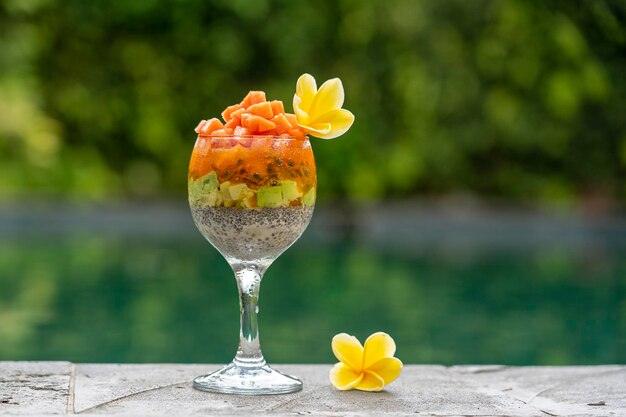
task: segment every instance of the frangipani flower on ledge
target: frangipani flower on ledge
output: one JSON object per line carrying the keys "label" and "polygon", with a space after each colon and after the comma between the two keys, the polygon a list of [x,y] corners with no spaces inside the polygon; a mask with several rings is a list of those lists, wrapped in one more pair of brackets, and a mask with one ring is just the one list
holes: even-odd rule
{"label": "frangipani flower on ledge", "polygon": [[396,346],[394,340],[387,333],[377,332],[368,337],[363,347],[356,337],[343,333],[336,335],[332,340],[332,351],[340,362],[335,365],[330,372],[330,380],[333,386],[340,390],[346,390],[355,389],[365,391],[380,391],[399,376],[403,366],[402,362],[394,357]]}
{"label": "frangipani flower on ledge", "polygon": [[297,79],[296,92],[293,101],[294,112],[297,118],[298,124],[305,132],[319,138],[328,139],[333,139],[343,134],[350,128],[354,121],[354,116],[350,111],[341,108],[344,101],[344,92],[342,82],[338,77],[328,80],[318,89],[314,77],[305,73]]}

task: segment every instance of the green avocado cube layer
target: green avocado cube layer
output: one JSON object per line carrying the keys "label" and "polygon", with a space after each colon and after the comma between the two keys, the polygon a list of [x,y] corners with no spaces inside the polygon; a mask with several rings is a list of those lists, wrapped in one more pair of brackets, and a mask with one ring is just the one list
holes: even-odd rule
{"label": "green avocado cube layer", "polygon": [[188,184],[188,196],[190,204],[194,204],[194,205],[198,203],[201,197],[202,193],[202,187],[203,185],[201,181],[197,180],[190,180]]}
{"label": "green avocado cube layer", "polygon": [[222,197],[219,191],[220,190],[215,189],[207,193],[203,193],[200,200],[200,204],[203,206],[214,207],[221,205],[222,201]]}
{"label": "green avocado cube layer", "polygon": [[302,200],[302,204],[306,206],[314,206],[316,199],[315,187],[312,187],[303,195]]}
{"label": "green avocado cube layer", "polygon": [[212,172],[198,179],[189,181],[188,188],[190,204],[208,207],[219,207],[217,206],[250,208],[255,205],[261,208],[267,208],[288,207],[291,202],[299,199],[306,206],[313,206],[315,202],[315,186],[303,194],[300,190],[297,182],[290,180],[284,180],[278,185],[261,187],[256,192],[248,187],[245,183],[231,184],[228,180],[220,184],[216,172]]}
{"label": "green avocado cube layer", "polygon": [[225,181],[219,185],[220,194],[221,194],[223,200],[225,201],[229,201],[233,200],[231,197],[230,191],[229,190],[230,186],[230,182],[229,181]]}
{"label": "green avocado cube layer", "polygon": [[298,186],[296,182],[292,180],[285,180],[281,182],[281,189],[283,198],[283,202],[288,205],[290,201],[296,200],[302,196],[302,193],[298,190]]}
{"label": "green avocado cube layer", "polygon": [[239,206],[243,208],[253,208],[254,206],[254,201],[252,197],[246,197],[242,199],[241,198]]}
{"label": "green avocado cube layer", "polygon": [[221,204],[223,198],[219,195],[218,182],[218,178],[216,172],[212,172],[195,180],[190,180],[188,184],[189,202],[194,205],[209,206],[215,206]]}
{"label": "green avocado cube layer", "polygon": [[257,206],[264,208],[275,208],[284,206],[282,191],[282,187],[280,186],[267,186],[259,188],[257,192]]}
{"label": "green avocado cube layer", "polygon": [[237,184],[229,186],[229,195],[232,200],[237,201],[241,200],[245,197],[247,196],[247,192],[249,189],[246,184],[242,183],[238,184]]}
{"label": "green avocado cube layer", "polygon": [[217,189],[219,185],[218,180],[217,174],[213,171],[198,179],[199,182],[200,180],[203,184],[203,191],[205,192],[209,192]]}

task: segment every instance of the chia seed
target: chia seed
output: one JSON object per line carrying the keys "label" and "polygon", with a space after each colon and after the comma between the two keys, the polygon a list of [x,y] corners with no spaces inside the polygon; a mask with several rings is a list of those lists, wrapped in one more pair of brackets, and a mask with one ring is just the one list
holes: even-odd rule
{"label": "chia seed", "polygon": [[202,235],[227,258],[232,258],[242,261],[252,261],[261,259],[276,258],[297,240],[305,230],[312,216],[313,208],[305,206],[272,208],[193,207],[192,205],[191,210],[195,222]]}

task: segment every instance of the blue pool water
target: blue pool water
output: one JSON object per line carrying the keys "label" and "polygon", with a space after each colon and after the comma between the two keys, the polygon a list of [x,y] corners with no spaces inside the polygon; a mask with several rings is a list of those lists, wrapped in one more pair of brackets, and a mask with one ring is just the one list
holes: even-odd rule
{"label": "blue pool water", "polygon": [[[345,210],[319,210],[305,236],[271,266],[261,287],[261,344],[269,362],[331,363],[330,339],[338,332],[347,332],[363,338],[376,331],[386,331],[396,339],[399,357],[406,363],[596,364],[626,362],[626,261],[622,223],[605,225],[512,214],[464,217],[429,209],[402,216],[403,207],[387,217],[389,210],[372,209],[346,214]],[[225,362],[233,358],[238,336],[238,306],[235,282],[225,261],[197,232],[185,207],[136,207],[88,209],[57,207],[26,211],[6,208],[0,215],[0,360],[67,360],[83,362]]]}

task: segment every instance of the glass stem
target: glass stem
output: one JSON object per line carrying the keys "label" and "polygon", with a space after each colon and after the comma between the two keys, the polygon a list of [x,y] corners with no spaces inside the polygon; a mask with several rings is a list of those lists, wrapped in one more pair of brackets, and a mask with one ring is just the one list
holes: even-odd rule
{"label": "glass stem", "polygon": [[246,367],[263,367],[266,363],[260,348],[258,322],[258,316],[259,310],[258,305],[260,286],[262,278],[266,268],[262,268],[257,265],[245,264],[236,264],[232,265],[235,275],[238,287],[240,304],[240,340],[238,349],[234,360],[235,366]]}

